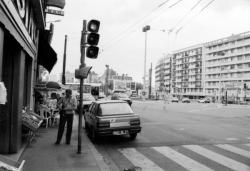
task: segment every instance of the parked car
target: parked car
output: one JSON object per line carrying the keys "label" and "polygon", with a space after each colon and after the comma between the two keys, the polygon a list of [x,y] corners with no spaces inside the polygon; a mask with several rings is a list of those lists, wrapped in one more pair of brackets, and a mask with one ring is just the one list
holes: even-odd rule
{"label": "parked car", "polygon": [[208,98],[202,98],[204,99],[199,99],[198,102],[201,103],[210,103],[210,99]]}
{"label": "parked car", "polygon": [[179,100],[177,97],[173,97],[171,100],[171,102],[177,102],[178,104]]}
{"label": "parked car", "polygon": [[130,106],[132,105],[132,101],[130,97],[129,99],[129,96],[125,93],[115,93],[111,96],[111,100],[123,100],[127,102]]}
{"label": "parked car", "polygon": [[190,99],[188,98],[183,98],[182,101],[182,103],[190,103]]}
{"label": "parked car", "polygon": [[91,104],[89,109],[84,116],[85,122],[85,128],[87,133],[89,137],[93,140],[100,136],[115,135],[129,135],[132,141],[133,140],[134,140],[139,132],[141,131],[140,119],[139,115],[134,113],[131,107],[125,101],[119,100],[108,100],[104,101],[96,101]]}

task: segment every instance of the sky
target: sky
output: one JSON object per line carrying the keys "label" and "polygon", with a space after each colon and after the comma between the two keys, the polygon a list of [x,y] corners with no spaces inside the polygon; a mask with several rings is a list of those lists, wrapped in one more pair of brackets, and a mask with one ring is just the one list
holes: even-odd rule
{"label": "sky", "polygon": [[[250,0],[104,0],[65,0],[66,4],[64,10],[65,16],[59,16],[48,14],[46,15],[47,28],[52,21],[54,26],[54,32],[51,45],[57,54],[57,62],[50,74],[55,74],[62,73],[65,34],[67,35],[66,62],[66,71],[74,72],[75,69],[79,68],[80,62],[80,42],[83,20],[98,19],[101,23],[99,32],[100,36],[99,44],[100,52],[97,59],[92,59],[86,58],[85,62],[87,66],[93,66],[92,70],[102,76],[107,64],[119,74],[127,74],[133,77],[134,81],[141,82],[144,74],[145,40],[145,32],[142,32],[142,28],[147,25],[150,25],[150,29],[147,33],[146,64],[146,69],[148,70],[152,62],[153,72],[158,60],[167,54],[179,49],[229,36],[235,34],[250,31]],[[53,22],[59,20],[61,22]]]}

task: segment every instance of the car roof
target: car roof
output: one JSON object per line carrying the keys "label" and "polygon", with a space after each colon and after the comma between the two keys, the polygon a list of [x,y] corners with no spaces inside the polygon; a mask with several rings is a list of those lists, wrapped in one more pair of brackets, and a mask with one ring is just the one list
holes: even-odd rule
{"label": "car roof", "polygon": [[120,100],[101,100],[93,102],[99,104],[113,103],[128,103],[126,101]]}

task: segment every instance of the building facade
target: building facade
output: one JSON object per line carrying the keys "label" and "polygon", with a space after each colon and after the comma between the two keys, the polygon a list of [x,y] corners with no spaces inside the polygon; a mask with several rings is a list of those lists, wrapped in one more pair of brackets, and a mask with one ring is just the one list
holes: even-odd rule
{"label": "building facade", "polygon": [[200,98],[200,96],[203,96],[202,77],[203,70],[202,69],[202,50],[203,46],[201,45],[197,45],[183,49],[175,51],[173,55],[173,75],[172,79],[173,89],[173,95],[178,96],[183,96],[191,98]]}
{"label": "building facade", "polygon": [[172,55],[169,54],[159,59],[155,67],[155,88],[160,98],[163,94],[168,94],[172,93]]}
{"label": "building facade", "polygon": [[48,37],[50,32],[45,30],[45,14],[44,12],[46,5],[42,0],[1,0],[0,3],[0,75],[0,81],[7,91],[6,92],[6,101],[0,104],[0,153],[16,153],[20,149],[22,142],[22,109],[26,107],[34,108],[34,90],[33,88],[37,81],[38,73],[38,65],[43,65],[49,72],[52,69],[57,59],[56,54],[49,44]]}
{"label": "building facade", "polygon": [[242,101],[249,97],[248,92],[244,88],[244,83],[250,88],[250,32],[246,32],[244,33],[238,34],[217,40],[205,43],[204,46],[204,94],[207,96],[213,97],[217,100],[223,100],[227,94],[228,100],[237,101]]}

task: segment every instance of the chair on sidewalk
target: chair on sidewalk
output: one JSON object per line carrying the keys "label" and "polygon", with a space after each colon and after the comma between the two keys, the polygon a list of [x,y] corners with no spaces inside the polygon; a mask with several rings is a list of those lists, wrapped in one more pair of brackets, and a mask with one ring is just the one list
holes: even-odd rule
{"label": "chair on sidewalk", "polygon": [[52,115],[51,111],[48,107],[44,105],[40,105],[39,108],[39,115],[44,118],[43,119],[45,122],[45,126],[47,129],[49,125],[50,127],[51,123],[51,119]]}

